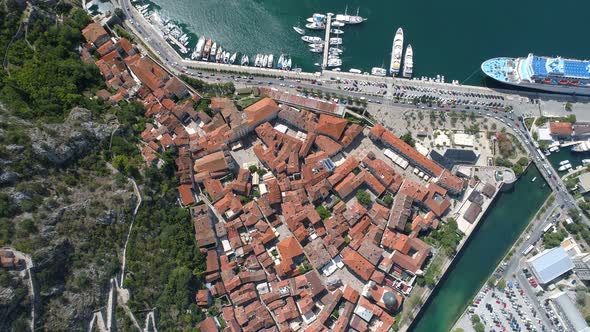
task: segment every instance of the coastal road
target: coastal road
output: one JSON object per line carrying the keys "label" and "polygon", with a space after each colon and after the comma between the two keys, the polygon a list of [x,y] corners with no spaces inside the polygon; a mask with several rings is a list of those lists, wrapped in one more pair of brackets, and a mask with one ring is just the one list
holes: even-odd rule
{"label": "coastal road", "polygon": [[[499,115],[492,113],[495,109],[478,104],[490,100],[486,95],[500,96],[504,97],[502,105],[511,106],[515,112],[502,119],[519,133],[518,137],[529,152],[533,161],[541,171],[556,195],[556,202],[570,209],[575,209],[581,214],[573,198],[565,188],[564,184],[544,156],[539,156],[531,138],[524,128],[524,124],[519,120],[518,116],[533,115],[539,107],[535,102],[535,97],[554,98],[550,95],[537,93],[521,92],[514,94],[500,93],[492,89],[432,82],[374,77],[362,75],[362,80],[373,82],[396,82],[388,84],[386,89],[392,89],[393,85],[402,89],[412,91],[417,87],[447,91],[451,94],[458,94],[455,99],[461,99],[462,103],[455,105],[448,105],[454,110],[494,117],[500,119]],[[129,0],[117,0],[127,17],[125,25],[156,53],[160,56],[164,66],[175,74],[183,74],[199,77],[199,70],[185,68],[182,64],[184,60],[145,19],[131,4]],[[290,80],[277,77],[259,77],[249,76],[253,79],[242,83],[252,86],[259,86],[263,85],[279,87],[283,84],[285,89],[289,86],[299,86],[310,89],[321,90],[322,92],[359,98],[367,98],[365,94],[354,91],[344,91],[332,82],[338,78],[343,79],[351,79],[358,76],[349,73],[325,72],[325,76],[320,78],[321,85],[314,84],[313,81],[300,79]],[[380,105],[379,107],[393,106],[414,107],[425,110],[438,110],[436,106],[428,104],[413,105],[409,100],[398,100],[389,95],[368,97],[372,102]],[[210,74],[203,72],[201,76],[209,76],[209,81],[218,82],[235,81],[236,74],[226,74],[222,73]],[[590,225],[587,219],[582,215],[583,221]],[[430,91],[423,92],[429,94],[434,92]]]}

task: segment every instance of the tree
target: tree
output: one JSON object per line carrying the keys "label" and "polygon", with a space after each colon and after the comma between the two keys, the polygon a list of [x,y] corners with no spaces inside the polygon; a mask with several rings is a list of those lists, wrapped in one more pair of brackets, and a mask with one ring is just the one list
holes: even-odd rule
{"label": "tree", "polygon": [[371,202],[371,196],[364,190],[358,190],[355,195],[359,203],[365,206],[368,206]]}
{"label": "tree", "polygon": [[114,13],[117,16],[122,20],[123,20],[127,17],[126,16],[124,12],[121,8],[115,8]]}
{"label": "tree", "polygon": [[500,290],[504,290],[506,287],[506,281],[504,279],[500,279],[497,284],[496,287]]}
{"label": "tree", "polygon": [[411,133],[409,132],[408,132],[400,137],[404,142],[413,147],[415,147],[415,141],[412,137]]}
{"label": "tree", "polygon": [[528,165],[529,161],[529,159],[525,157],[521,157],[518,161],[517,163],[522,166],[524,167],[524,166]]}
{"label": "tree", "polygon": [[331,216],[331,212],[322,205],[321,205],[317,207],[316,206],[316,210],[320,216],[322,220],[326,220],[327,219]]}
{"label": "tree", "polygon": [[392,205],[393,201],[393,196],[390,194],[388,194],[384,196],[382,200],[386,207],[390,207]]}
{"label": "tree", "polygon": [[565,110],[569,112],[573,111],[572,110],[572,106],[571,102],[566,102],[565,105]]}

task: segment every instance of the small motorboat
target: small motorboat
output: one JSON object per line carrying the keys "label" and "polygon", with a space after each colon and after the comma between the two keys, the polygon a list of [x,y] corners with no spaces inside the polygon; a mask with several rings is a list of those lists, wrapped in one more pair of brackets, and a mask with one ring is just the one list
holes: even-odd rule
{"label": "small motorboat", "polygon": [[298,34],[303,35],[305,34],[305,30],[299,27],[293,26],[294,32],[295,30]]}

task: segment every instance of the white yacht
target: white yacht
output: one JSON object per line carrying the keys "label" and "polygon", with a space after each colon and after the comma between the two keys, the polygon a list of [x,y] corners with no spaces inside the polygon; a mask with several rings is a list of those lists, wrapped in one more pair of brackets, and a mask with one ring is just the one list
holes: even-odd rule
{"label": "white yacht", "polygon": [[329,41],[330,45],[341,45],[342,43],[342,38],[334,37],[332,39],[331,37]]}
{"label": "white yacht", "polygon": [[277,62],[277,68],[279,69],[283,69],[283,65],[284,65],[285,58],[284,54],[281,54]]}
{"label": "white yacht", "polygon": [[216,42],[214,42],[212,48],[211,46],[210,55],[212,61],[215,61],[216,58],[217,46]]}
{"label": "white yacht", "polygon": [[319,44],[323,43],[323,42],[322,38],[315,36],[302,36],[301,39],[305,42],[315,44]]}
{"label": "white yacht", "polygon": [[216,62],[219,62],[223,60],[223,56],[224,56],[223,50],[221,46],[218,46],[218,48],[216,54],[216,59],[215,57]]}
{"label": "white yacht", "polygon": [[411,78],[413,71],[413,50],[411,44],[408,44],[406,51],[404,60],[403,77],[407,78]]}
{"label": "white yacht", "polygon": [[263,55],[262,58],[260,66],[261,64],[261,67],[266,67],[268,62],[268,55]]}
{"label": "white yacht", "polygon": [[343,52],[343,50],[336,47],[330,47],[329,50],[330,54],[342,54]]}
{"label": "white yacht", "polygon": [[333,29],[330,29],[330,32],[333,34],[339,35],[344,33],[344,31],[340,29],[335,28],[331,28]]}
{"label": "white yacht", "polygon": [[570,161],[569,160],[566,160],[562,161],[558,164],[561,165],[565,165],[570,163]]}
{"label": "white yacht", "polygon": [[573,146],[571,150],[575,152],[585,152],[590,151],[590,139],[586,141],[583,141],[577,145]]}
{"label": "white yacht", "polygon": [[232,64],[234,64],[237,56],[237,53],[233,53],[229,59],[229,63]]}
{"label": "white yacht", "polygon": [[384,68],[378,67],[373,67],[371,71],[371,74],[376,76],[380,76],[382,77],[386,76],[387,72],[388,71]]}
{"label": "white yacht", "polygon": [[261,66],[260,65],[261,59],[261,55],[259,54],[257,54],[255,58],[254,66],[257,67]]}
{"label": "white yacht", "polygon": [[581,161],[583,166],[585,166],[590,165],[590,159],[582,159],[582,161]]}
{"label": "white yacht", "polygon": [[311,23],[318,22],[322,22],[322,23],[326,21],[326,15],[317,13],[314,13],[312,16],[312,17],[306,19],[307,22]]}
{"label": "white yacht", "polygon": [[247,55],[243,55],[241,59],[240,64],[243,66],[245,66],[249,64],[249,60]]}
{"label": "white yacht", "polygon": [[403,30],[401,27],[397,29],[394,39],[392,49],[392,54],[390,66],[390,75],[395,76],[399,73],[401,64],[401,60],[403,49]]}
{"label": "white yacht", "polygon": [[274,58],[273,54],[269,54],[271,55],[268,55],[268,59],[267,66],[268,68],[272,68],[274,63],[273,58]]}
{"label": "white yacht", "polygon": [[314,22],[312,23],[308,23],[304,26],[307,28],[313,30],[324,30],[325,28],[325,24],[320,22]]}
{"label": "white yacht", "polygon": [[347,9],[346,9],[344,14],[337,14],[335,17],[336,20],[348,24],[359,24],[366,20],[366,19],[358,15],[358,8],[357,11],[357,15],[348,15],[347,13]]}
{"label": "white yacht", "polygon": [[566,171],[572,168],[572,165],[568,163],[568,164],[563,165],[558,168],[558,171]]}
{"label": "white yacht", "polygon": [[191,57],[193,59],[201,59],[202,57],[203,51],[205,44],[206,41],[204,36],[201,36],[198,41],[193,53]]}
{"label": "white yacht", "polygon": [[340,28],[345,26],[345,23],[340,21],[335,20],[337,21],[331,21],[331,26],[336,28]]}
{"label": "white yacht", "polygon": [[362,72],[361,70],[353,68],[352,67],[349,71],[350,73],[361,74]]}
{"label": "white yacht", "polygon": [[328,67],[338,67],[342,65],[342,60],[340,59],[329,59],[327,63]]}

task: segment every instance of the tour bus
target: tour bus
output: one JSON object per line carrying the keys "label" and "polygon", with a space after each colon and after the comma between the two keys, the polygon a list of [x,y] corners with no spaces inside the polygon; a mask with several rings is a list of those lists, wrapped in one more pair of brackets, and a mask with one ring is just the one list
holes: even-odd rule
{"label": "tour bus", "polygon": [[531,252],[534,248],[534,245],[530,244],[532,245],[530,245],[522,252],[523,256],[525,256]]}
{"label": "tour bus", "polygon": [[553,226],[552,222],[551,224],[550,222],[548,225],[543,228],[543,233],[545,233],[549,231]]}

